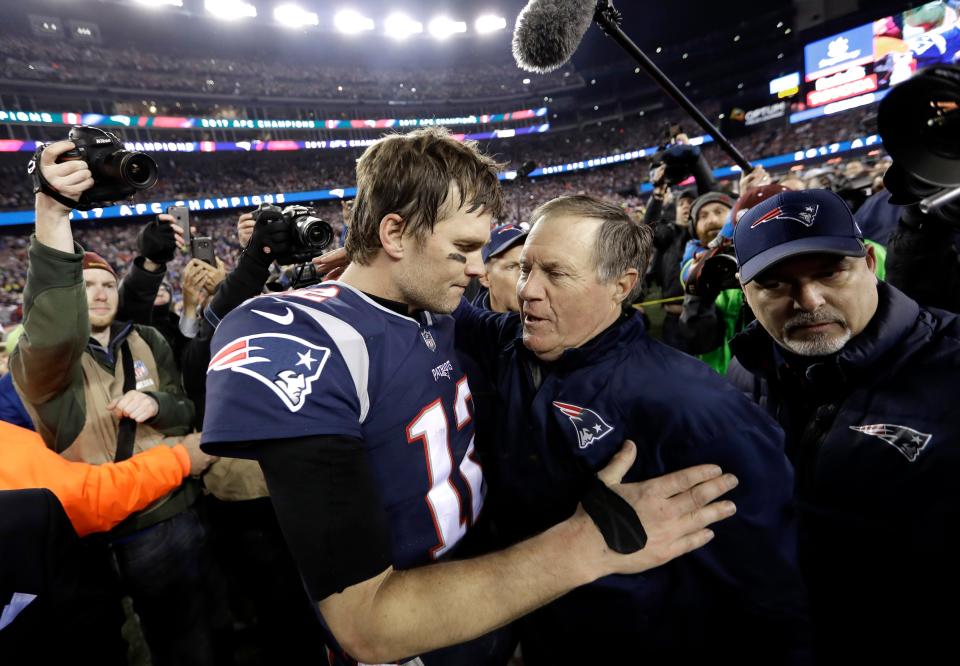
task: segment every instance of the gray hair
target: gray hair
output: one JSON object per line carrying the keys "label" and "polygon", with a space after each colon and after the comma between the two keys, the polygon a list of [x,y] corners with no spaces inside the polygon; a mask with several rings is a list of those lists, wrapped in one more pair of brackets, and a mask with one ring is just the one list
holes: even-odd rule
{"label": "gray hair", "polygon": [[643,281],[652,255],[653,231],[649,226],[634,220],[620,207],[586,195],[569,195],[556,198],[541,205],[531,215],[531,226],[547,216],[570,216],[595,219],[601,223],[596,236],[593,259],[599,280],[604,284],[617,279],[629,269],[637,269],[638,281],[622,303],[623,307],[629,307],[639,298],[643,288]]}

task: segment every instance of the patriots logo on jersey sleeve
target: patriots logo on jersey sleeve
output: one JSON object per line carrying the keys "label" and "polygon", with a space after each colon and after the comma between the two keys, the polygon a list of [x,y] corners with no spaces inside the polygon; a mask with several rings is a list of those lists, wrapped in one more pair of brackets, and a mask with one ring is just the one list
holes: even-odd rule
{"label": "patriots logo on jersey sleeve", "polygon": [[815,220],[820,206],[816,204],[809,204],[807,205],[795,205],[777,206],[751,224],[750,228],[752,229],[769,221],[778,219],[795,221],[807,227],[811,227]]}
{"label": "patriots logo on jersey sleeve", "polygon": [[230,370],[252,377],[269,388],[291,412],[299,411],[312,391],[312,384],[320,375],[330,355],[330,349],[316,345],[293,335],[277,333],[265,333],[240,337],[226,344],[211,360],[207,373]]}
{"label": "patriots logo on jersey sleeve", "polygon": [[554,401],[553,405],[562,413],[567,416],[576,430],[580,449],[585,449],[595,442],[613,431],[613,427],[604,421],[600,415],[589,409],[566,403]]}
{"label": "patriots logo on jersey sleeve", "polygon": [[926,434],[905,426],[893,424],[872,424],[874,425],[850,426],[851,430],[876,437],[886,442],[898,450],[911,462],[916,461],[922,451],[928,444],[932,438],[932,434]]}

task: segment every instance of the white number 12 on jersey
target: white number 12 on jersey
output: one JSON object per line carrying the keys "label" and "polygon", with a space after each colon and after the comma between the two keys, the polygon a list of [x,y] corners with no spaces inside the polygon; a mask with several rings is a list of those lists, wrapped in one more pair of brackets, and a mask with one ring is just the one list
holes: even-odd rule
{"label": "white number 12 on jersey", "polygon": [[[448,421],[441,399],[439,398],[424,408],[405,430],[410,444],[422,439],[427,466],[427,471],[431,487],[426,496],[426,501],[431,512],[439,542],[430,552],[437,559],[455,545],[465,534],[468,526],[466,521],[461,519],[463,499],[450,478],[453,470],[453,456],[450,444],[450,433]],[[470,497],[466,499],[470,504],[470,524],[476,521],[483,503],[483,480],[481,468],[474,458],[474,442],[472,437],[458,471],[466,484]],[[457,384],[454,411],[457,421],[457,430],[461,429],[472,419],[466,402],[472,397],[464,376]]]}

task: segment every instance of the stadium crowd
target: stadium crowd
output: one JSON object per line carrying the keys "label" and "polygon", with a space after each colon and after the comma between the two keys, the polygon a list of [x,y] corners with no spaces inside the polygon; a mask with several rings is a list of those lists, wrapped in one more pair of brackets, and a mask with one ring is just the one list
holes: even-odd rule
{"label": "stadium crowd", "polygon": [[[353,167],[363,149],[199,154],[155,154],[162,174],[157,187],[137,196],[134,201],[186,199],[274,192],[288,192],[349,187],[353,179]],[[663,128],[678,120],[676,112],[614,121],[585,123],[581,129],[487,141],[481,144],[484,151],[492,155],[508,169],[516,169],[531,159],[541,166],[570,163],[658,145],[663,141]],[[780,155],[871,134],[864,126],[870,110],[860,109],[844,114],[791,125],[778,122],[758,126],[737,139],[742,151],[752,159]],[[0,194],[0,210],[30,207],[33,195],[27,183],[20,176],[23,161],[19,155],[1,155],[0,175],[10,186]],[[647,179],[646,166],[621,169],[617,172],[615,189],[626,190]],[[713,144],[704,147],[707,160],[716,166],[729,165],[729,159]],[[51,140],[59,138],[49,127],[45,133]],[[158,140],[169,140],[164,133],[158,133]],[[700,134],[691,126],[690,135]]]}
{"label": "stadium crowd", "polygon": [[531,82],[525,85],[512,62],[474,64],[468,67],[452,68],[443,63],[431,66],[385,69],[299,62],[283,63],[267,57],[243,59],[193,57],[183,54],[149,52],[139,48],[109,48],[60,42],[49,43],[4,32],[0,38],[0,73],[4,79],[91,85],[101,87],[196,93],[216,93],[246,98],[259,97],[313,98],[331,100],[435,100],[456,97],[451,91],[469,91],[469,97],[520,95],[583,85],[583,80],[571,65],[550,74],[527,77]]}
{"label": "stadium crowd", "polygon": [[[170,161],[168,167],[176,176],[163,180],[147,193],[146,200],[167,200],[201,198],[235,194],[286,192],[349,186],[351,177],[351,157],[331,165],[329,156],[274,154],[265,153],[218,160],[218,169],[214,173],[203,168],[204,155]],[[647,163],[630,162],[619,165],[538,178],[520,183],[507,183],[508,205],[499,223],[522,224],[542,201],[567,194],[590,194],[624,207],[637,219],[642,219],[648,197],[639,193],[639,186],[649,179]],[[30,232],[13,229],[0,233],[0,324],[8,327],[19,322],[21,293],[26,279],[26,252]],[[78,242],[85,247],[94,248],[115,266],[126,266],[133,258],[139,226],[137,222],[116,221],[103,224],[80,224],[77,233]],[[194,217],[199,235],[210,236],[216,243],[216,253],[231,270],[239,245],[236,239],[236,215],[208,214]],[[859,171],[863,161],[858,158],[835,161],[826,168],[816,167],[791,172],[792,176],[804,182],[810,173],[819,182],[824,175],[834,178],[838,184],[845,179],[849,164]],[[343,222],[339,203],[319,202],[314,207],[334,228],[336,238],[340,239]],[[32,196],[28,182],[11,189],[21,209]],[[171,279],[178,280],[186,257],[179,255],[167,265]],[[20,165],[10,165],[4,175],[6,182],[14,184],[22,180]],[[886,162],[872,159],[870,187],[877,173],[881,174]],[[514,169],[523,162],[520,157],[508,162]],[[602,150],[618,151],[616,145],[610,142]],[[179,294],[175,294],[175,302],[180,303]],[[503,154],[492,153],[500,160]]]}

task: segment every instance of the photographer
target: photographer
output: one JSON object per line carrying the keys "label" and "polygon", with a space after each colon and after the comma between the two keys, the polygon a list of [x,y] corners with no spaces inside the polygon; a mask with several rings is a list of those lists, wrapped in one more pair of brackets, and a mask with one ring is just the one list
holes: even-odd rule
{"label": "photographer", "polygon": [[691,176],[695,179],[697,192],[701,194],[717,189],[717,185],[711,169],[699,146],[691,145],[689,138],[680,125],[673,124],[668,126],[666,131],[667,143],[662,146],[660,151],[652,158],[651,173],[656,174],[660,166],[664,166],[664,170],[661,176],[669,186],[676,186]]}
{"label": "photographer", "polygon": [[[295,663],[309,655],[319,659],[322,655],[321,631],[279,527],[262,472],[255,461],[223,457],[212,465],[204,477],[204,484],[211,496],[206,498],[213,532],[213,547],[227,577],[232,596],[248,613],[252,609],[258,630],[258,641],[264,663]],[[243,248],[235,268],[219,284],[207,283],[208,264],[198,267],[191,261],[184,273],[184,315],[188,307],[193,307],[205,287],[211,293],[201,311],[196,335],[186,343],[183,359],[183,379],[185,390],[198,407],[198,423],[202,424],[206,394],[206,372],[211,359],[210,344],[218,323],[242,302],[262,294],[275,258],[289,255],[295,244],[293,226],[277,222],[276,216],[243,213],[239,218],[237,228],[239,242]]]}
{"label": "photographer", "polygon": [[925,70],[893,88],[880,104],[877,120],[879,132],[893,160],[882,181],[890,194],[889,204],[902,206],[899,222],[889,239],[889,281],[924,306],[960,312],[960,260],[957,250],[960,237],[960,164],[957,149],[957,120],[960,113],[957,102],[960,97],[960,65],[939,65]]}
{"label": "photographer", "polygon": [[159,331],[172,349],[175,362],[180,366],[184,340],[178,329],[178,319],[172,308],[172,289],[167,281],[167,264],[175,258],[176,250],[185,248],[182,229],[174,223],[174,218],[167,214],[160,214],[141,228],[137,238],[138,255],[134,259],[119,286],[119,296],[118,319],[151,326]]}
{"label": "photographer", "polygon": [[[692,202],[696,197],[690,190],[684,189],[675,194],[669,188],[665,179],[665,167],[661,166],[654,175],[654,191],[650,198],[643,222],[654,227],[653,243],[655,252],[649,275],[649,280],[661,286],[661,299],[683,297],[683,291],[679,269],[686,245],[690,238],[688,221]],[[679,302],[664,303],[663,341],[676,349],[688,352],[687,344],[680,332],[680,317],[683,305]],[[674,205],[669,207],[672,199]]]}
{"label": "photographer", "polygon": [[725,193],[710,192],[696,199],[692,205],[689,220],[689,232],[692,239],[686,244],[680,276],[681,282],[686,292],[679,321],[679,331],[686,345],[686,351],[695,355],[721,375],[725,373],[731,357],[726,342],[735,332],[740,314],[742,299],[739,289],[715,289],[708,292],[695,291],[696,276],[711,252],[711,244],[724,227],[735,204]]}
{"label": "photographer", "polygon": [[[155,328],[117,321],[118,294],[115,270],[97,254],[85,252],[73,240],[68,204],[97,187],[105,199],[111,195],[109,180],[82,159],[59,160],[78,146],[69,140],[45,146],[30,164],[37,183],[36,230],[29,249],[29,272],[24,293],[24,332],[11,357],[11,368],[17,388],[46,445],[69,460],[98,464],[123,460],[152,447],[175,444],[190,428],[195,408],[179,388],[179,376],[169,347]],[[189,481],[118,526],[101,542],[102,557],[114,557],[124,589],[132,596],[156,664],[208,664],[213,662],[208,605],[203,590],[205,571],[204,530],[192,506],[199,494],[198,483]]]}
{"label": "photographer", "polygon": [[229,312],[248,299],[260,295],[270,275],[270,269],[275,257],[288,253],[292,247],[293,236],[289,227],[278,224],[271,225],[266,217],[256,221],[252,213],[243,213],[238,220],[238,237],[243,248],[236,266],[219,285],[209,302],[203,309],[197,333],[184,350],[183,363],[184,368],[183,382],[186,392],[198,407],[197,423],[202,423],[205,397],[206,370],[210,360],[210,341],[218,324]]}

